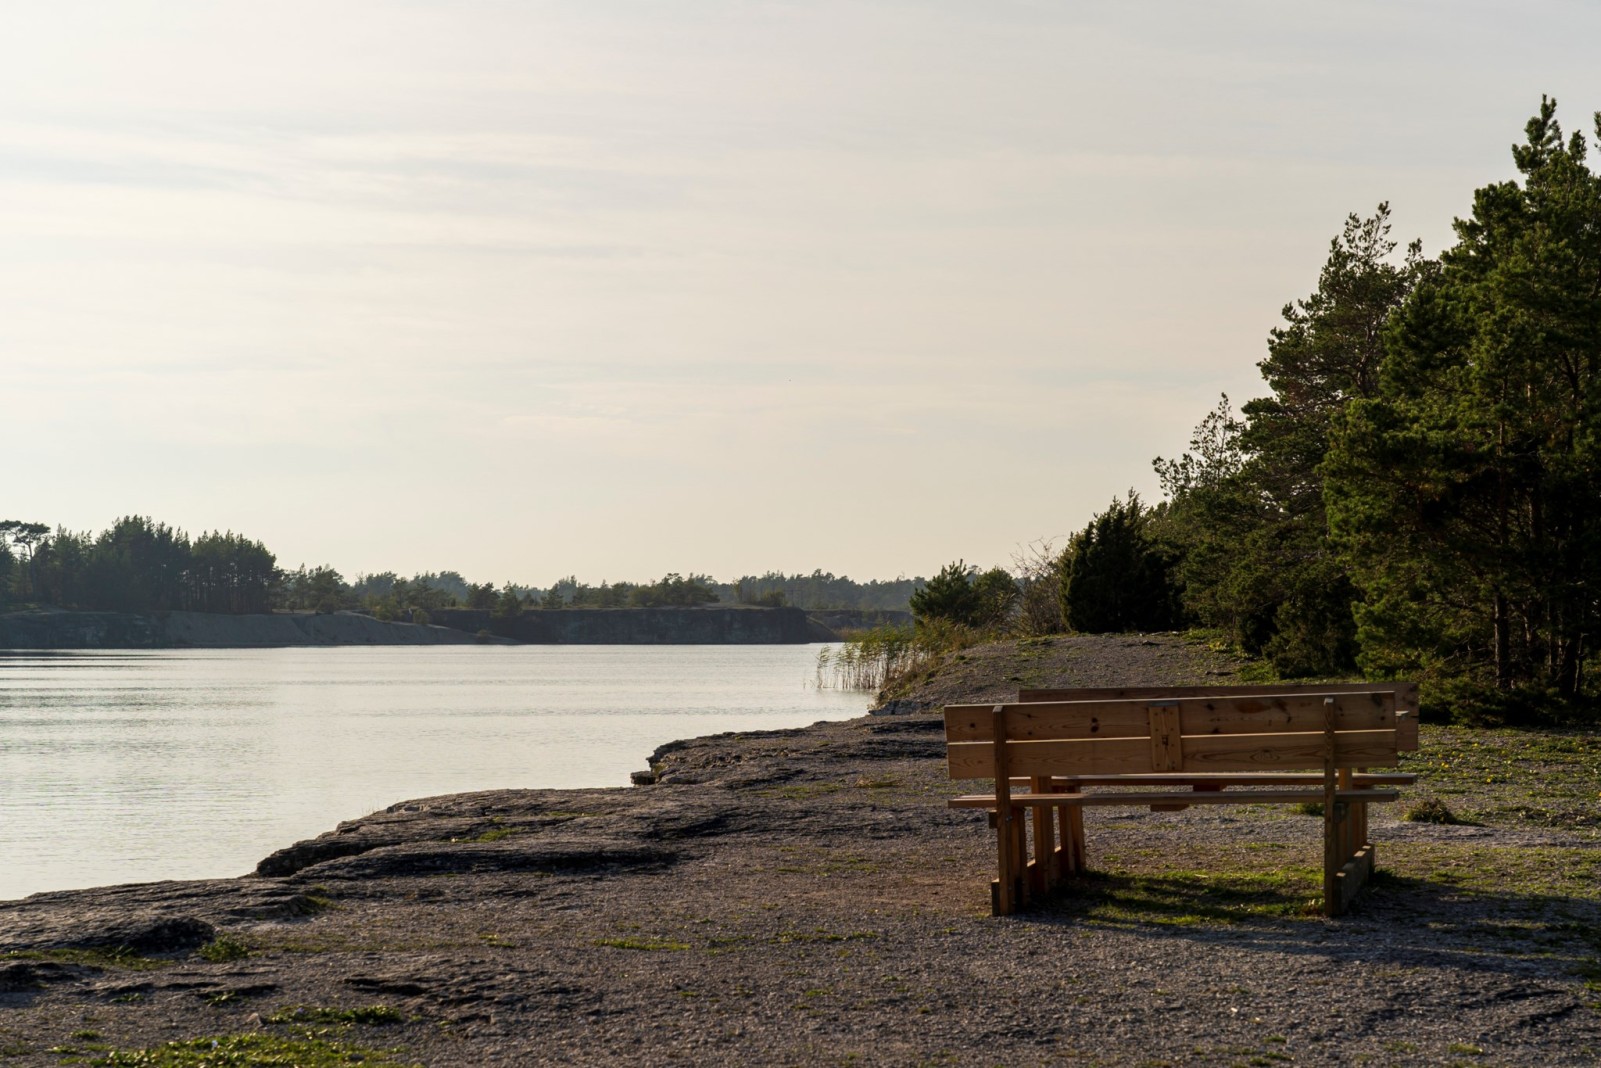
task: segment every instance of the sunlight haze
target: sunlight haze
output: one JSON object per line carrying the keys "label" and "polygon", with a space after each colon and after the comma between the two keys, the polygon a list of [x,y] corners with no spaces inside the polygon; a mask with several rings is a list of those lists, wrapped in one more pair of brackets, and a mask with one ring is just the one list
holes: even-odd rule
{"label": "sunlight haze", "polygon": [[1307,295],[1344,216],[1392,203],[1396,237],[1438,253],[1478,186],[1513,173],[1508,149],[1546,92],[1560,100],[1565,128],[1588,131],[1601,98],[1593,54],[1601,8],[1577,3],[897,3],[83,2],[8,5],[0,55],[0,363],[4,371],[5,516],[96,531],[133,512],[197,533],[227,528],[266,542],[283,566],[330,564],[345,574],[454,568],[475,581],[648,580],[670,570],[719,576],[821,568],[863,580],[934,572],[949,560],[1006,565],[1021,543],[1067,535],[1130,486],[1155,499],[1152,457],[1177,454],[1222,391],[1239,402],[1264,392],[1255,367],[1284,303]]}

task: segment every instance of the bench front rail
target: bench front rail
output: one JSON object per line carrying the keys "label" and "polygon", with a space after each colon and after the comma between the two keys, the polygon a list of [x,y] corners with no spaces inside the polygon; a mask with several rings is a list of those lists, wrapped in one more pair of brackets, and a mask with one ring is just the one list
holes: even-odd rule
{"label": "bench front rail", "polygon": [[1368,839],[1367,804],[1397,800],[1396,786],[1411,783],[1414,775],[1369,772],[1369,768],[1395,766],[1400,751],[1416,748],[1416,687],[1397,683],[1386,687],[1280,688],[1295,692],[1261,692],[1262,687],[1198,691],[1030,691],[1030,701],[990,705],[956,705],[945,708],[949,771],[952,779],[994,779],[994,792],[954,798],[952,807],[988,809],[997,835],[998,876],[991,888],[995,914],[1007,914],[1086,866],[1082,809],[1103,806],[1148,806],[1154,811],[1177,811],[1194,804],[1320,803],[1324,814],[1324,910],[1329,916],[1343,913],[1373,867],[1373,848]]}

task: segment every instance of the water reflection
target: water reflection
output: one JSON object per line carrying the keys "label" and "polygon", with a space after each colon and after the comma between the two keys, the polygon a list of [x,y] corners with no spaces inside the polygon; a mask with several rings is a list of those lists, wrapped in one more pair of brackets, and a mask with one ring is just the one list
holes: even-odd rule
{"label": "water reflection", "polygon": [[772,729],[861,714],[866,699],[812,687],[818,646],[468,647],[426,649],[382,648],[153,652],[0,652],[0,857],[0,899],[59,888],[141,880],[239,875],[272,850],[398,800],[443,793],[503,787],[622,786],[655,747],[671,739],[730,730]]}

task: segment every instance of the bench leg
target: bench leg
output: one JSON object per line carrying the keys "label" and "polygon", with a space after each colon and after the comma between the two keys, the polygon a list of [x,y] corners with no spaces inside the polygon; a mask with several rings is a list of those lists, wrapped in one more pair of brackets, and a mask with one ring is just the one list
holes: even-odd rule
{"label": "bench leg", "polygon": [[1083,810],[1081,806],[1076,805],[1063,809],[1064,817],[1067,822],[1071,843],[1071,871],[1075,874],[1081,874],[1086,870],[1087,859],[1083,821]]}
{"label": "bench leg", "polygon": [[996,916],[1012,914],[1028,900],[1028,874],[1030,867],[1027,851],[1027,826],[1021,809],[1008,806],[990,814],[991,824],[997,835],[997,878],[991,886],[992,912]]}
{"label": "bench leg", "polygon": [[1014,835],[1012,825],[1014,813],[1009,807],[1003,807],[990,814],[991,823],[996,832],[997,862],[997,878],[992,885],[992,913],[998,916],[1009,915],[1016,911],[1017,903],[1013,875]]}
{"label": "bench leg", "polygon": [[1367,841],[1367,802],[1339,802],[1332,806],[1332,813],[1326,813],[1324,914],[1333,917],[1344,914],[1374,869],[1376,852],[1372,844]]}
{"label": "bench leg", "polygon": [[[1038,896],[1045,896],[1058,881],[1055,826],[1057,817],[1049,808],[1039,807],[1032,812],[1033,832],[1033,862],[1030,873],[1031,891]],[[1037,777],[1031,780],[1030,789],[1035,792],[1049,792],[1049,779]]]}
{"label": "bench leg", "polygon": [[1055,876],[1058,883],[1074,872],[1070,817],[1066,808],[1054,808],[1051,817],[1055,823],[1056,839],[1056,847],[1054,851],[1054,866]]}
{"label": "bench leg", "polygon": [[1012,879],[1014,887],[1014,898],[1018,906],[1027,904],[1031,897],[1027,856],[1027,827],[1021,810],[1016,810],[1011,824],[1013,839],[1012,853],[1013,865]]}

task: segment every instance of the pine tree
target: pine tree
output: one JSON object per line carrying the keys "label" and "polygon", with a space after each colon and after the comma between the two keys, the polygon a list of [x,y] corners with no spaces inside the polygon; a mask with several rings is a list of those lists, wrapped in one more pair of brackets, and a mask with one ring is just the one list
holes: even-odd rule
{"label": "pine tree", "polygon": [[1457,244],[1443,255],[1439,273],[1422,280],[1386,332],[1388,354],[1376,396],[1354,402],[1334,424],[1327,493],[1331,527],[1366,598],[1357,613],[1363,662],[1372,669],[1477,673],[1501,690],[1550,687],[1570,698],[1581,692],[1583,662],[1597,631],[1601,565],[1601,242],[1601,179],[1587,167],[1584,136],[1563,139],[1553,100],[1545,100],[1512,155],[1522,178],[1478,189],[1470,218],[1456,221]]}

